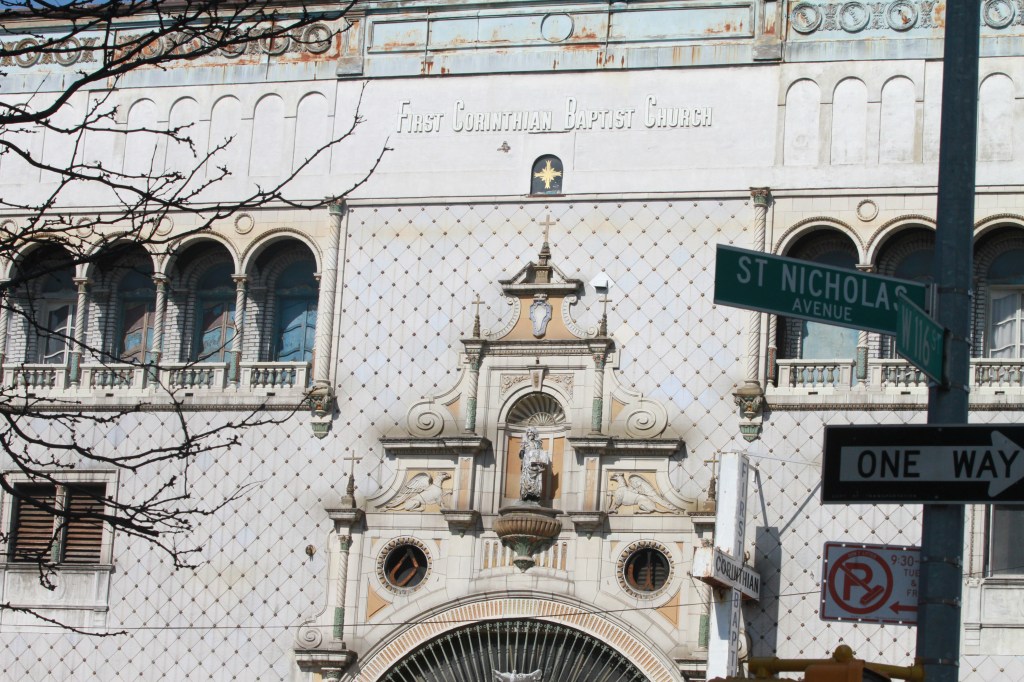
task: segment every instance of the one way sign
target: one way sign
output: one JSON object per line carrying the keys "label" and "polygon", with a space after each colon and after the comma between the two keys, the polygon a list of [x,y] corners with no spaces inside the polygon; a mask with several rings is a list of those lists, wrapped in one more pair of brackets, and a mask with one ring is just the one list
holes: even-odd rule
{"label": "one way sign", "polygon": [[825,430],[823,469],[822,501],[826,503],[892,502],[957,503],[1024,502],[1024,426],[1015,425],[828,426]]}

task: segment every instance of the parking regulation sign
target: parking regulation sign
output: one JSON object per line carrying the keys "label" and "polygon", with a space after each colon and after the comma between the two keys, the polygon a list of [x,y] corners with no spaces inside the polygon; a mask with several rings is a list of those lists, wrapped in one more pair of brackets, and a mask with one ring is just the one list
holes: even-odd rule
{"label": "parking regulation sign", "polygon": [[916,625],[919,575],[920,547],[914,547],[841,543],[826,543],[824,550],[820,616],[822,620]]}

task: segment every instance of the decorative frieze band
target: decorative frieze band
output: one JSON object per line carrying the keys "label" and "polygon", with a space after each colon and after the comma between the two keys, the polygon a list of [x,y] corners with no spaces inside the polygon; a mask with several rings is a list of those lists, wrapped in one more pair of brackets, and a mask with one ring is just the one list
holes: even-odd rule
{"label": "decorative frieze band", "polygon": [[791,13],[791,24],[796,33],[809,34],[819,30],[826,31],[844,31],[850,33],[856,33],[868,28],[875,29],[889,29],[900,32],[908,31],[915,28],[930,28],[935,26],[933,15],[935,2],[930,0],[915,2],[908,0],[896,0],[892,2],[869,2],[823,3],[801,2],[794,6]]}
{"label": "decorative frieze band", "polygon": [[[0,59],[0,67],[16,66],[26,68],[38,65],[53,64],[66,67],[81,63],[97,62],[103,48],[100,37],[81,37],[71,36],[58,45],[49,40],[26,37],[16,41],[4,41],[1,48],[4,54]],[[215,52],[229,60],[245,55],[279,55],[293,53],[324,54],[332,47],[336,33],[328,24],[318,22],[295,30],[287,34],[264,37],[253,36],[254,40],[223,47]],[[157,56],[178,54],[187,55],[200,50],[202,37],[187,37],[177,34],[155,35],[152,40],[141,48],[140,57],[151,58]],[[120,35],[115,44],[136,46],[145,43],[148,36],[144,33]]]}

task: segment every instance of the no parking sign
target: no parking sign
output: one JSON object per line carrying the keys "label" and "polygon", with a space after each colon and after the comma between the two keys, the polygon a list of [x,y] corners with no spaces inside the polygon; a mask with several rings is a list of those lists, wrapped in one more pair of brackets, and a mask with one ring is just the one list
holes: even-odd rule
{"label": "no parking sign", "polygon": [[920,547],[914,547],[841,543],[826,543],[823,561],[820,618],[825,620],[916,625],[919,575]]}

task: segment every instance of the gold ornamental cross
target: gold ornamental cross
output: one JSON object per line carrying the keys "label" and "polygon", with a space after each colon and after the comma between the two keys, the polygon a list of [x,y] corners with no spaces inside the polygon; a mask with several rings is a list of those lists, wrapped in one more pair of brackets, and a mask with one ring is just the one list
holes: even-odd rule
{"label": "gold ornamental cross", "polygon": [[535,173],[534,172],[534,177],[544,182],[545,188],[546,190],[551,188],[551,183],[556,178],[562,175],[561,171],[556,170],[552,167],[551,160],[547,158],[545,167],[541,170]]}

